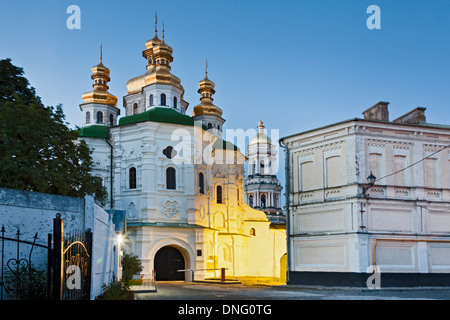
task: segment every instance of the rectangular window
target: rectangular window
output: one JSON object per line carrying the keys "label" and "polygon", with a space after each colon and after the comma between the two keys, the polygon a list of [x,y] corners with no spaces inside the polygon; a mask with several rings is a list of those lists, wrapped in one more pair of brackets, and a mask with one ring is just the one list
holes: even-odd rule
{"label": "rectangular window", "polygon": [[407,179],[407,172],[408,171],[404,170],[407,166],[407,160],[406,156],[399,155],[395,155],[394,158],[394,172],[396,172],[395,176],[395,185],[398,186],[406,186],[407,184],[406,177]]}
{"label": "rectangular window", "polygon": [[342,185],[342,180],[341,175],[342,177],[341,166],[341,157],[339,156],[332,156],[334,157],[327,158],[326,161],[327,186],[328,188],[337,186]]}
{"label": "rectangular window", "polygon": [[426,176],[426,180],[425,180],[427,188],[438,188],[438,160],[434,158],[427,158],[425,164]]}
{"label": "rectangular window", "polygon": [[312,190],[314,185],[314,170],[313,163],[312,161],[310,162],[306,162],[301,164],[301,190],[303,191],[308,190]]}
{"label": "rectangular window", "polygon": [[373,175],[379,178],[383,176],[381,168],[382,164],[382,154],[374,153],[370,153],[369,156],[369,172],[366,173],[366,177],[372,172]]}

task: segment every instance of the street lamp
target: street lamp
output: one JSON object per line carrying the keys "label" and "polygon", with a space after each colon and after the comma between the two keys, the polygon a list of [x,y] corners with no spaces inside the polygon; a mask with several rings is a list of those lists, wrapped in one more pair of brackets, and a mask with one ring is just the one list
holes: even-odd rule
{"label": "street lamp", "polygon": [[[367,191],[373,186],[377,179],[373,174],[371,171],[370,174],[367,178],[368,184],[364,186],[363,187],[363,194],[364,198],[367,198]],[[360,211],[361,215],[361,225],[360,227],[362,230],[366,228],[367,227],[363,225],[363,213],[365,212],[363,209],[363,204],[361,201],[361,207]]]}
{"label": "street lamp", "polygon": [[364,186],[363,187],[363,193],[364,197],[366,197],[366,193],[374,184],[377,179],[373,174],[371,171],[370,174],[367,178],[368,184]]}

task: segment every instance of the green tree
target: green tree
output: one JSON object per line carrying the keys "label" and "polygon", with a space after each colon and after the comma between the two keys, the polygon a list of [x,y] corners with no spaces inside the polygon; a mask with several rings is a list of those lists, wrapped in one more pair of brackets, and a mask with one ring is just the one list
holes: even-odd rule
{"label": "green tree", "polygon": [[92,176],[91,172],[93,165],[92,152],[83,140],[78,141],[78,131],[69,129],[67,125],[61,105],[47,107],[43,105],[34,88],[30,87],[28,80],[23,76],[23,69],[13,65],[10,59],[0,60],[0,187],[79,197],[83,197],[88,194],[93,195],[100,204],[105,205],[107,196],[106,190],[102,185],[101,178]]}

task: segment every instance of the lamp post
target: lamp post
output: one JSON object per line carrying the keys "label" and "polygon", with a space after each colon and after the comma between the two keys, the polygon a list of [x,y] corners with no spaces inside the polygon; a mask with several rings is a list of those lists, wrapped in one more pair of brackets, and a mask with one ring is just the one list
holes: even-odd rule
{"label": "lamp post", "polygon": [[[367,199],[367,192],[374,184],[376,180],[376,178],[371,171],[370,174],[367,178],[368,184],[364,186],[363,187],[363,197]],[[361,207],[360,211],[361,215],[361,225],[360,227],[362,230],[366,228],[367,227],[363,225],[363,213],[365,212],[363,209],[363,204],[361,201]]]}

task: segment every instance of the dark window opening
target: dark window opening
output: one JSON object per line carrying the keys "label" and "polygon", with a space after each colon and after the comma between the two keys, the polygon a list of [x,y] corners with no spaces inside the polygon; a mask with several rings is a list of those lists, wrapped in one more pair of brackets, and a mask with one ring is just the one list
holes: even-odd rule
{"label": "dark window opening", "polygon": [[216,190],[217,202],[218,203],[220,203],[221,205],[222,201],[222,188],[221,186],[217,186]]}
{"label": "dark window opening", "polygon": [[199,191],[201,194],[205,194],[204,185],[204,177],[203,173],[199,173]]}
{"label": "dark window opening", "polygon": [[100,110],[98,113],[97,111],[97,123],[103,123],[103,114]]}
{"label": "dark window opening", "polygon": [[166,169],[166,188],[171,190],[175,190],[176,188],[176,172],[174,168],[170,167]]}
{"label": "dark window opening", "polygon": [[131,167],[129,170],[129,189],[136,189],[136,169],[135,167]]}
{"label": "dark window opening", "polygon": [[176,156],[177,153],[176,152],[172,146],[170,146],[166,147],[163,151],[163,153],[167,158],[171,159]]}

